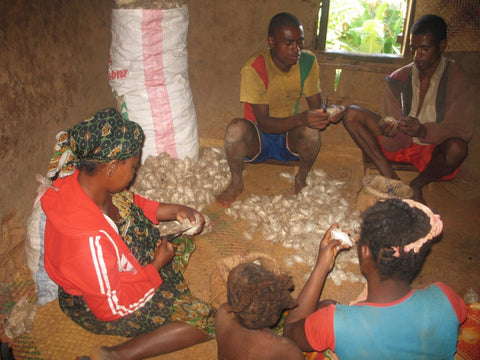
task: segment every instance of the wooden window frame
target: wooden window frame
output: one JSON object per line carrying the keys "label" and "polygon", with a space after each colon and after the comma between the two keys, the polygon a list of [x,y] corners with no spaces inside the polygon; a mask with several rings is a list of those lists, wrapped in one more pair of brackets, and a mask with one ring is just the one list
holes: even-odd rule
{"label": "wooden window frame", "polygon": [[332,54],[336,54],[347,57],[357,58],[363,60],[375,62],[391,61],[393,59],[405,58],[411,55],[409,47],[409,31],[414,19],[415,0],[407,0],[408,4],[404,24],[404,30],[402,40],[402,55],[386,54],[370,54],[334,51],[326,49],[326,42],[328,21],[330,5],[330,0],[321,0],[319,3],[319,11],[321,8],[321,17],[319,23],[319,28],[317,29],[315,46],[316,50],[326,53]]}

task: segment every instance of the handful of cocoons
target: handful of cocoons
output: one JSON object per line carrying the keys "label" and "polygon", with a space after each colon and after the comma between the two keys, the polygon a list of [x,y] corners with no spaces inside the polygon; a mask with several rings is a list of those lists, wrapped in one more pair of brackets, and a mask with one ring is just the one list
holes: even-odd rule
{"label": "handful of cocoons", "polygon": [[183,219],[181,222],[181,226],[182,230],[185,229],[189,229],[183,233],[186,235],[193,235],[197,234],[201,226],[201,223],[199,215],[196,212],[195,216],[196,220],[195,221],[195,226],[194,224],[192,228],[192,224],[188,218]]}
{"label": "handful of cocoons", "polygon": [[384,119],[385,122],[393,124],[395,126],[397,126],[399,123],[399,121],[393,117],[391,116],[388,116],[384,117]]}
{"label": "handful of cocoons", "polygon": [[329,106],[326,110],[330,117],[336,116],[337,115],[344,111],[345,107],[343,106],[331,105],[333,106]]}
{"label": "handful of cocoons", "polygon": [[339,122],[342,119],[344,110],[345,110],[345,107],[340,105],[330,105],[326,110],[329,115],[330,122],[335,123]]}
{"label": "handful of cocoons", "polygon": [[336,240],[338,240],[340,241],[342,245],[346,245],[350,247],[354,246],[353,245],[353,243],[348,234],[340,230],[334,229],[331,232],[331,237]]}

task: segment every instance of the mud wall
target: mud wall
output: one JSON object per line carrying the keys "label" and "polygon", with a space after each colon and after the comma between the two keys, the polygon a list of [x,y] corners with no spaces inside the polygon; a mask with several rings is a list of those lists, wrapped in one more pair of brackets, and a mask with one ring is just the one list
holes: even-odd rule
{"label": "mud wall", "polygon": [[110,39],[110,2],[93,0],[75,1],[42,0],[36,1],[18,0],[5,0],[0,3],[0,160],[2,174],[1,179],[0,218],[10,211],[17,209],[19,218],[23,219],[31,208],[37,189],[35,174],[44,174],[53,148],[56,133],[83,119],[96,110],[113,104],[107,78],[108,54]]}
{"label": "mud wall", "polygon": [[[25,220],[36,194],[35,173],[44,174],[51,152],[56,133],[86,118],[98,109],[115,105],[107,79],[108,55],[110,40],[110,14],[113,3],[109,0],[36,0],[4,0],[0,4],[0,164],[2,171],[0,182],[0,219],[13,210],[17,210],[19,221]],[[233,117],[243,115],[239,99],[240,68],[249,55],[265,46],[268,22],[273,15],[281,11],[293,12],[304,24],[307,48],[313,49],[318,0],[281,0],[262,2],[251,0],[189,0],[190,23],[188,43],[191,85],[198,118],[200,137],[221,140],[227,123]],[[409,59],[402,59],[385,63],[369,63],[317,52],[321,68],[322,91],[329,93],[330,102],[344,104],[355,103],[378,111],[383,76]],[[474,27],[474,35],[467,39],[465,49],[454,48],[454,55],[469,68],[477,82],[479,78],[479,46]],[[356,147],[340,125],[327,129],[324,134],[324,144],[343,144],[347,149]],[[430,9],[447,9],[453,2],[442,0],[417,0],[418,16]],[[332,88],[336,68],[342,68],[342,77],[337,91]],[[477,141],[473,152],[480,153]],[[465,33],[472,34],[472,29],[467,27]],[[461,29],[456,32],[457,37],[462,35]]]}

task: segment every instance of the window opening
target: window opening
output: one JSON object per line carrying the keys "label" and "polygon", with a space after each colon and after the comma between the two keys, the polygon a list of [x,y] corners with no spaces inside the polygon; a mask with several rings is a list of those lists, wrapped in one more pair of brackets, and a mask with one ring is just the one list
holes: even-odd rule
{"label": "window opening", "polygon": [[413,0],[322,0],[320,4],[317,31],[317,49],[336,52],[367,55],[403,56],[407,50],[408,44],[404,35],[413,17]]}
{"label": "window opening", "polygon": [[335,93],[337,91],[340,79],[341,73],[342,73],[342,69],[338,68],[335,69],[335,74],[334,89]]}

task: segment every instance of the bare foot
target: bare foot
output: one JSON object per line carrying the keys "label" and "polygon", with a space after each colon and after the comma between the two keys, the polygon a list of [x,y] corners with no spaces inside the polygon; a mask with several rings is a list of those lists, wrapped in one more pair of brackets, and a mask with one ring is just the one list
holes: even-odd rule
{"label": "bare foot", "polygon": [[299,176],[299,173],[297,173],[297,174],[295,177],[295,194],[297,194],[307,185],[306,182],[306,176]]}
{"label": "bare foot", "polygon": [[224,207],[228,207],[235,201],[236,197],[242,193],[243,189],[243,183],[239,185],[234,185],[232,182],[229,186],[218,195],[216,197],[216,202],[220,205]]}
{"label": "bare foot", "polygon": [[92,349],[91,353],[89,357],[90,360],[114,360],[118,359],[116,352],[104,346],[100,346],[102,347],[97,347],[93,349]]}
{"label": "bare foot", "polygon": [[423,195],[422,188],[414,187],[410,185],[412,187],[413,191],[412,201],[413,200],[414,200],[425,205],[426,205],[426,201],[424,199]]}

